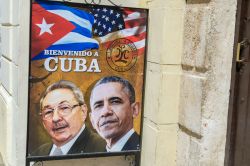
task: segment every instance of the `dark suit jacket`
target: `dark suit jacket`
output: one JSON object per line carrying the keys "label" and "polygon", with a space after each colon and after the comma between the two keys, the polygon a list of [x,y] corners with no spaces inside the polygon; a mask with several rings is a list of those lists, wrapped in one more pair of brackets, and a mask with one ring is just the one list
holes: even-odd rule
{"label": "dark suit jacket", "polygon": [[122,151],[135,150],[140,150],[140,140],[139,136],[135,131],[128,140],[122,149]]}
{"label": "dark suit jacket", "polygon": [[[77,139],[73,145],[68,152],[68,154],[86,153],[97,152],[104,152],[105,150],[106,142],[98,135],[92,131],[86,126],[84,130]],[[33,156],[40,156],[49,155],[50,152],[53,144],[51,143],[47,143],[42,145],[31,154]]]}

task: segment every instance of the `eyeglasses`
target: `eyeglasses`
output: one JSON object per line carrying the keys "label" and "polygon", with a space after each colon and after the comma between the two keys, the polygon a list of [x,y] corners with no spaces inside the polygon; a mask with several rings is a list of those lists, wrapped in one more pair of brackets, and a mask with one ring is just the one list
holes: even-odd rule
{"label": "eyeglasses", "polygon": [[57,112],[59,116],[63,116],[64,117],[69,115],[75,107],[83,105],[79,103],[79,104],[72,105],[72,106],[68,104],[61,104],[53,108],[49,108],[49,107],[43,109],[41,113],[40,114],[44,120],[48,120],[52,118],[55,110],[57,110]]}

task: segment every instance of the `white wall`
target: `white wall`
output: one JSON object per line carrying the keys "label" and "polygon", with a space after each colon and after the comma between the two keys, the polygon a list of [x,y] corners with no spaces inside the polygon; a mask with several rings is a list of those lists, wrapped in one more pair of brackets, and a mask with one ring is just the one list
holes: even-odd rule
{"label": "white wall", "polygon": [[0,0],[0,8],[1,16],[0,14],[1,44],[1,59],[0,78],[1,82],[0,93],[0,103],[1,113],[0,120],[3,125],[1,125],[1,152],[5,165],[24,165],[24,160],[26,148],[27,109],[28,79],[29,35],[29,0]]}

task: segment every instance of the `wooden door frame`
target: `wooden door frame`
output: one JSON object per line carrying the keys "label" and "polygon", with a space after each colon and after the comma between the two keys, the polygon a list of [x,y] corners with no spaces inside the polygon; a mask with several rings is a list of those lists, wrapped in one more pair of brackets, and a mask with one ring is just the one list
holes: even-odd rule
{"label": "wooden door frame", "polygon": [[241,15],[242,13],[242,4],[243,0],[237,0],[237,10],[236,15],[235,34],[234,42],[233,55],[231,77],[230,96],[229,101],[228,120],[227,127],[227,131],[226,142],[225,153],[224,166],[233,166],[234,162],[235,142],[235,136],[237,124],[236,125],[237,119],[237,108],[236,110],[237,104],[237,100],[238,84],[238,80],[236,76],[237,70],[236,72],[236,67],[237,63],[236,60],[237,48],[240,36]]}

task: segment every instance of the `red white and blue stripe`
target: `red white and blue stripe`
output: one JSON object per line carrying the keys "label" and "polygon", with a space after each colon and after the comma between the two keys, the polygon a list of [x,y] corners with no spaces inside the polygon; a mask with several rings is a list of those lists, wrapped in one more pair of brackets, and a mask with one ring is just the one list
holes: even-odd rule
{"label": "red white and blue stripe", "polygon": [[95,39],[98,39],[101,44],[104,44],[105,47],[108,47],[115,39],[120,38],[125,38],[133,42],[138,50],[138,55],[143,55],[145,51],[146,39],[147,32],[146,31],[147,17],[146,12],[142,9],[134,9],[124,8],[118,9],[103,7],[98,7],[91,10],[91,13],[94,17],[95,18],[93,26],[93,31],[95,36],[99,37]]}

